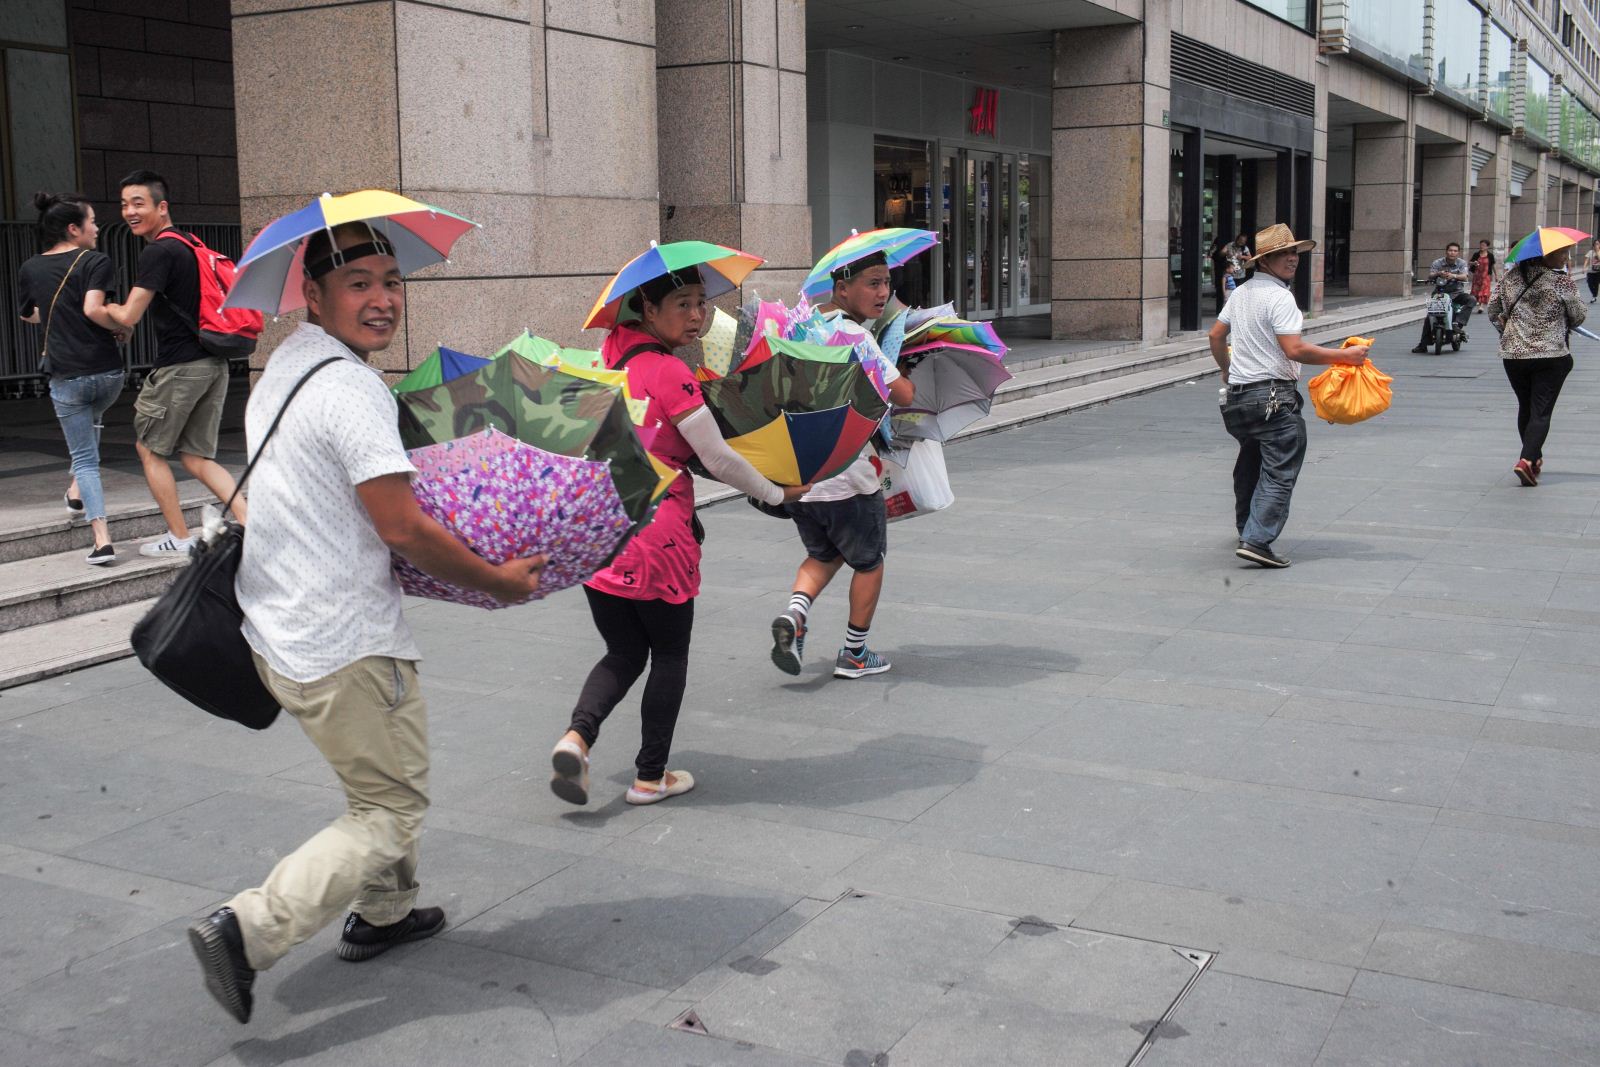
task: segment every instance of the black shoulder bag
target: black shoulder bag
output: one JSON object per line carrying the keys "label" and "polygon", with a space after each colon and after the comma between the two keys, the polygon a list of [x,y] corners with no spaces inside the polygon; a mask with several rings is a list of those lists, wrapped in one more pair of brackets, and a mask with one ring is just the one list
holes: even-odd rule
{"label": "black shoulder bag", "polygon": [[[165,685],[206,712],[258,731],[272,725],[281,707],[261,681],[242,631],[243,614],[234,588],[242,556],[244,526],[225,518],[220,533],[212,540],[197,539],[189,564],[132,631],[131,643],[140,663]],[[292,399],[315,373],[343,358],[334,356],[311,367],[292,388],[224,507],[225,516],[276,432]]]}
{"label": "black shoulder bag", "polygon": [[[633,346],[623,352],[610,370],[622,370],[633,357],[643,352],[652,351],[672,357],[672,352],[659,342],[645,342]],[[691,504],[691,519],[690,524],[691,532],[697,544],[703,544],[706,537],[705,527]],[[709,477],[708,473],[695,457],[686,464],[693,473]]]}

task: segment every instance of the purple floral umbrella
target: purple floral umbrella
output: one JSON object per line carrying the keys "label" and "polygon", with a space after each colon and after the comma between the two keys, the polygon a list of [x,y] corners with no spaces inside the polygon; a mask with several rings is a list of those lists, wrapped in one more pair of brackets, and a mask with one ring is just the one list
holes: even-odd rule
{"label": "purple floral umbrella", "polygon": [[[411,485],[421,508],[477,554],[494,563],[544,552],[549,560],[532,601],[585,581],[614,557],[633,525],[613,484],[608,463],[552,454],[492,428],[469,436],[412,450],[409,455],[418,472]],[[493,609],[509,606],[487,595],[428,576],[402,557],[394,556],[394,570],[404,591],[411,595]]]}

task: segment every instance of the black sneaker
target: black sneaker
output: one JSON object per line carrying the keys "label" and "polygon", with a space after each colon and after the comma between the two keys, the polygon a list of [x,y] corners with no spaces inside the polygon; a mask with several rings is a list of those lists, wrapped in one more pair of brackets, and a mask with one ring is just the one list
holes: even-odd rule
{"label": "black sneaker", "polygon": [[256,972],[249,966],[244,951],[242,936],[235,913],[225,906],[188,928],[189,941],[202,968],[207,991],[240,1023],[248,1023],[254,1002],[251,990]]}
{"label": "black sneaker", "polygon": [[85,509],[84,501],[80,498],[75,498],[70,495],[70,489],[64,493],[63,500],[65,504],[72,512],[77,513],[83,512]]}
{"label": "black sneaker", "polygon": [[1290,566],[1290,560],[1275,554],[1268,548],[1247,542],[1241,540],[1235,554],[1240,558],[1268,568],[1286,568]]}
{"label": "black sneaker", "polygon": [[399,922],[385,926],[372,925],[353,912],[348,915],[341,939],[336,948],[337,957],[349,961],[363,961],[378,956],[397,944],[427,938],[441,931],[446,923],[442,908],[428,907],[413,910]]}
{"label": "black sneaker", "polygon": [[1410,350],[1414,354],[1426,354],[1428,350],[1425,345],[1419,345]]}
{"label": "black sneaker", "polygon": [[94,549],[85,557],[87,564],[101,566],[115,562],[116,556],[115,546],[111,543]]}

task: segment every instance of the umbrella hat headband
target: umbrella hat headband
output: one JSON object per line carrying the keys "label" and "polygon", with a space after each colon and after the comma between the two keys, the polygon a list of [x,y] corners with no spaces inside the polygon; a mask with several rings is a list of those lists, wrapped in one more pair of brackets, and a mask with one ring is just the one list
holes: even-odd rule
{"label": "umbrella hat headband", "polygon": [[328,247],[325,252],[321,248],[314,250],[320,253],[313,259],[308,256],[303,269],[307,277],[316,280],[347,264],[368,256],[379,255],[393,257],[395,253],[392,245],[367,222],[362,222],[362,226],[366,229],[368,240],[343,248],[339,247],[331,230],[326,230],[312,236],[307,243],[307,253],[313,253],[313,247],[326,241]]}
{"label": "umbrella hat headband", "polygon": [[836,281],[848,281],[853,277],[873,267],[882,266],[889,266],[886,254],[882,250],[872,252],[860,258],[844,264],[831,272],[831,277]]}

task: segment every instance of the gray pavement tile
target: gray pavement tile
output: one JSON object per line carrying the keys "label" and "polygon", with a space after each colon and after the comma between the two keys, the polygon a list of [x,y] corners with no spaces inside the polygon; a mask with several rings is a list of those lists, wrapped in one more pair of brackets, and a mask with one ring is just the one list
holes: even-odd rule
{"label": "gray pavement tile", "polygon": [[1496,703],[1503,707],[1561,714],[1579,722],[1600,722],[1600,708],[1596,704],[1594,695],[1600,683],[1600,666],[1525,660],[1517,663],[1508,676]]}
{"label": "gray pavement tile", "polygon": [[1218,776],[1234,780],[1437,806],[1443,802],[1471,746],[1471,740],[1409,733],[1394,729],[1348,726],[1317,722],[1272,719],[1244,738]]}
{"label": "gray pavement tile", "polygon": [[1525,721],[1514,719],[1492,717],[1485,722],[1481,735],[1483,741],[1544,747],[1574,753],[1600,754],[1600,721],[1592,726],[1581,726]]}
{"label": "gray pavement tile", "polygon": [[1331,651],[1303,681],[1309,686],[1359,695],[1373,692],[1412,697],[1427,697],[1480,705],[1493,705],[1513,667],[1510,659],[1347,644]]}
{"label": "gray pavement tile", "polygon": [[1134,678],[1124,675],[1106,682],[1095,690],[1093,695],[1104,698],[1113,698],[1172,706],[1211,708],[1248,713],[1270,714],[1290,698],[1287,690],[1282,687],[1269,688],[1257,686],[1242,689],[1235,687],[1185,683],[1159,679]]}
{"label": "gray pavement tile", "polygon": [[948,848],[934,848],[887,841],[840,872],[834,881],[839,890],[853,889],[1008,915],[1038,917],[1057,924],[1068,924],[1114,881],[1109,876],[958,851]]}
{"label": "gray pavement tile", "polygon": [[1187,625],[1197,630],[1288,639],[1337,642],[1346,639],[1369,613],[1363,609],[1318,608],[1253,599],[1231,598],[1208,610]]}
{"label": "gray pavement tile", "polygon": [[1381,925],[1378,917],[1151,882],[1122,877],[1079,915],[1074,925],[1083,928],[1214,951],[1230,958],[1240,951],[1270,952],[1301,959],[1349,967],[1360,965]]}
{"label": "gray pavement tile", "polygon": [[1529,631],[1521,656],[1523,661],[1546,661],[1600,667],[1600,643],[1592,632],[1547,628],[1537,628]]}
{"label": "gray pavement tile", "polygon": [[208,912],[226,896],[218,891],[158,877],[27,849],[0,848],[0,875],[6,875],[47,886],[101,898],[119,905],[133,904],[159,915],[162,921],[180,916]]}
{"label": "gray pavement tile", "polygon": [[12,992],[72,964],[162,925],[171,915],[128,901],[120,901],[0,873],[0,897],[6,904],[0,911],[0,945],[4,945],[5,968],[0,977],[0,994]]}
{"label": "gray pavement tile", "polygon": [[1449,794],[1446,806],[1458,809],[1600,828],[1600,754],[1563,752],[1483,741],[1478,743],[1464,763]]}
{"label": "gray pavement tile", "polygon": [[187,773],[120,754],[99,759],[89,758],[71,746],[16,736],[15,731],[0,748],[0,780],[5,783],[7,802],[0,806],[0,841],[47,851],[63,851],[203,800],[226,789],[226,777],[216,772],[196,770]]}
{"label": "gray pavement tile", "polygon": [[344,813],[343,797],[330,792],[326,807],[286,802],[229,792],[103,837],[69,853],[75,858],[206,887],[229,895],[260,883],[276,862]]}
{"label": "gray pavement tile", "polygon": [[[1441,707],[1417,706],[1401,702],[1389,703],[1343,700],[1297,693],[1286,700],[1274,714],[1275,718],[1294,721],[1304,720],[1469,740],[1479,736],[1489,718],[1487,710],[1459,704],[1446,704]],[[1405,698],[1390,698],[1400,702]]]}
{"label": "gray pavement tile", "polygon": [[1177,707],[1093,696],[1081,698],[1060,712],[1057,722],[1028,739],[1009,762],[1048,767],[1048,761],[1063,759],[1120,766],[1138,767],[1201,775],[1215,775],[1245,740],[1266,720],[1266,714],[1227,710]]}
{"label": "gray pavement tile", "polygon": [[[1064,1010],[957,989],[947,996],[890,1049],[884,1062],[900,1067],[986,1067],[996,1064],[1124,1064],[1144,1040],[1138,1026],[1155,1022],[1155,1017],[1131,1020],[1119,1015],[1102,1015]],[[869,1064],[875,1061],[865,1056],[849,1063]],[[1157,999],[1152,995],[1140,999],[1148,1002]]]}
{"label": "gray pavement tile", "polygon": [[1448,986],[1456,986],[1600,1014],[1600,957],[1584,952],[1569,952],[1501,939],[1387,922],[1364,962],[1363,969]]}
{"label": "gray pavement tile", "polygon": [[1310,681],[1333,652],[1332,645],[1316,642],[1288,642],[1238,635],[1185,631],[1168,640],[1139,661],[1137,677],[1166,677],[1182,682],[1221,681],[1291,685]]}
{"label": "gray pavement tile", "polygon": [[795,903],[799,893],[778,894],[678,872],[613,863],[598,856],[575,864],[443,935],[452,941],[666,990],[679,986]]}
{"label": "gray pavement tile", "polygon": [[775,891],[810,892],[878,844],[874,839],[767,822],[712,810],[681,808],[665,812],[662,817],[614,843],[604,854],[607,862],[665,869]]}
{"label": "gray pavement tile", "polygon": [[1306,807],[1264,797],[1203,794],[1174,816],[1154,824],[1134,842],[1121,868],[1128,877],[1380,918],[1393,900],[1395,883],[1409,869],[1427,834],[1426,822]]}
{"label": "gray pavement tile", "polygon": [[1600,578],[1572,575],[1562,575],[1558,580],[1548,600],[1548,607],[1555,609],[1570,609],[1593,612],[1600,603]]}
{"label": "gray pavement tile", "polygon": [[1145,1062],[1160,1067],[1278,1064],[1312,1064],[1344,1002],[1337,996],[1220,973],[1213,969],[1201,978],[1161,1030]]}
{"label": "gray pavement tile", "polygon": [[915,982],[932,982],[948,989],[973,974],[1012,931],[1016,921],[994,913],[858,891],[847,893],[765,955],[764,960],[784,966],[825,964],[842,970]]}
{"label": "gray pavement tile", "polygon": [[116,1062],[76,1049],[0,1027],[0,1061],[18,1067],[114,1067]]}
{"label": "gray pavement tile", "polygon": [[1595,884],[1600,884],[1600,849],[1572,847],[1571,843],[1436,825],[1410,872],[1401,879],[1390,916],[1393,921],[1600,955],[1600,907],[1596,906]]}
{"label": "gray pavement tile", "polygon": [[578,1067],[637,1067],[641,1064],[694,1064],[698,1067],[809,1067],[830,1062],[761,1047],[746,1041],[736,1041],[688,1033],[635,1021],[624,1024],[573,1063]]}
{"label": "gray pavement tile", "polygon": [[1541,606],[1548,601],[1557,584],[1558,575],[1548,572],[1436,563],[1419,563],[1394,591],[1400,595],[1427,599],[1520,604]]}
{"label": "gray pavement tile", "polygon": [[1463,531],[1480,530],[1504,531],[1513,533],[1527,530],[1531,525],[1546,533],[1574,535],[1583,533],[1591,520],[1584,514],[1563,514],[1545,510],[1535,518],[1531,517],[1526,509],[1520,507],[1500,506],[1485,504],[1472,508],[1463,515],[1457,526]]}
{"label": "gray pavement tile", "polygon": [[1105,624],[1138,624],[1160,627],[1180,627],[1188,625],[1218,604],[1225,589],[1214,594],[1163,590],[1129,588],[1122,578],[1110,578],[1072,594],[1046,609],[1044,614]]}
{"label": "gray pavement tile", "polygon": [[902,830],[899,839],[910,843],[1102,873],[1117,873],[1140,836],[1155,822],[1172,819],[1194,799],[1194,794],[1178,789],[1003,765],[981,767],[974,778]]}
{"label": "gray pavement tile", "polygon": [[1523,648],[1528,631],[1524,625],[1506,621],[1493,621],[1451,616],[1436,616],[1405,612],[1396,608],[1402,601],[1395,599],[1363,620],[1344,639],[1345,644],[1374,646],[1384,648],[1451,653],[1514,660]]}
{"label": "gray pavement tile", "polygon": [[1211,971],[1274,984],[1327,993],[1341,997],[1346,994],[1357,973],[1354,967],[1309,960],[1276,952],[1252,949],[1234,949],[1213,961]]}
{"label": "gray pavement tile", "polygon": [[229,729],[239,735],[254,735],[235,724],[223,722],[199,711],[151,679],[106,693],[93,693],[10,721],[11,733],[70,745],[82,752],[97,755],[117,754],[145,743],[165,746],[163,752],[187,751],[211,735],[210,724]]}
{"label": "gray pavement tile", "polygon": [[425,823],[419,850],[419,878],[425,903],[442,907],[452,923],[461,923],[497,905],[582,859],[579,855],[446,830]]}
{"label": "gray pavement tile", "polygon": [[[1580,554],[1577,550],[1563,545],[1548,546],[1520,544],[1511,538],[1496,541],[1479,535],[1469,540],[1440,542],[1427,548],[1426,562],[1433,564],[1525,570],[1557,573],[1570,569],[1570,565]],[[1580,553],[1585,556],[1593,556],[1593,553]]]}
{"label": "gray pavement tile", "polygon": [[1376,1063],[1517,1065],[1521,1067],[1562,1067],[1595,1061],[1595,1017],[1580,1011],[1448,986],[1377,974],[1360,975],[1315,1062],[1317,1067],[1363,1067]]}
{"label": "gray pavement tile", "polygon": [[125,659],[99,665],[91,670],[75,672],[44,679],[24,685],[0,690],[0,722],[42,710],[151,682],[150,676],[136,660]]}

